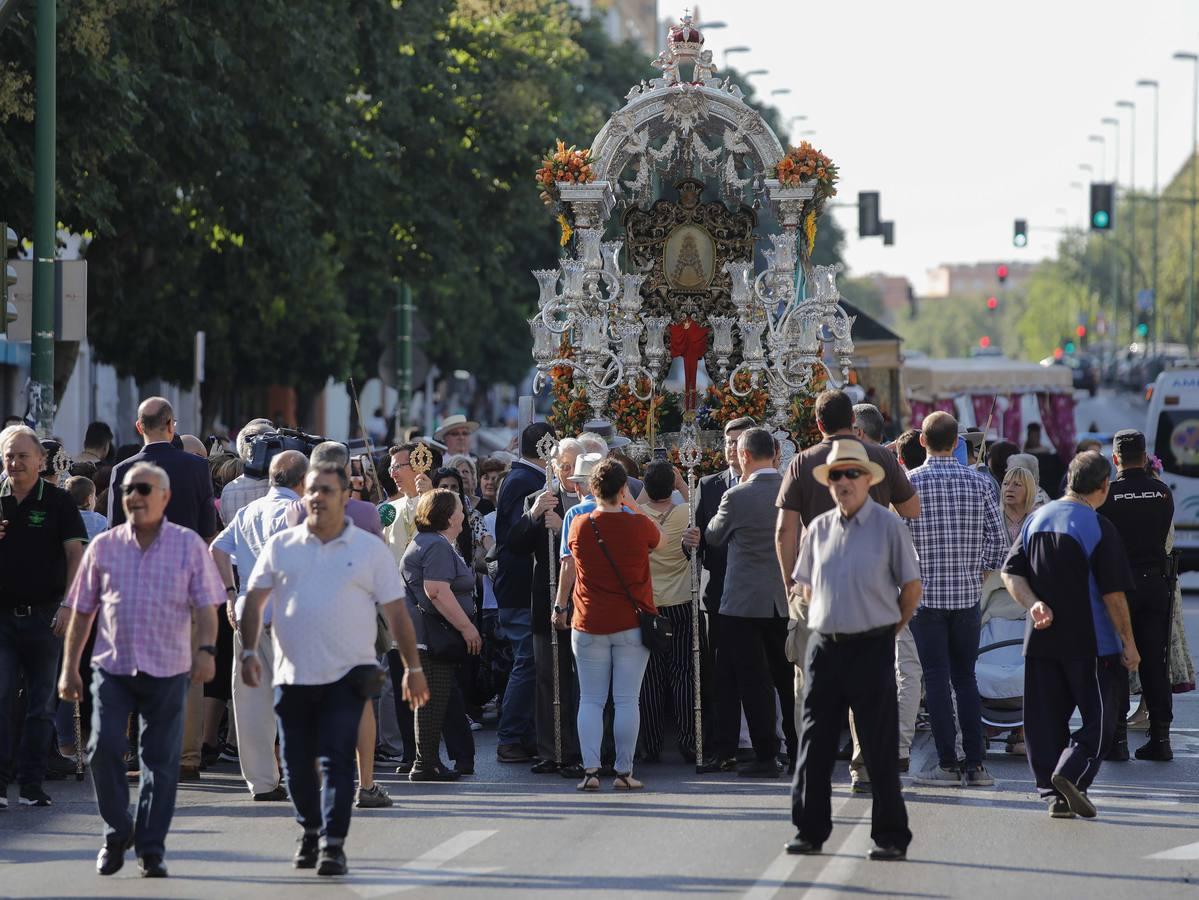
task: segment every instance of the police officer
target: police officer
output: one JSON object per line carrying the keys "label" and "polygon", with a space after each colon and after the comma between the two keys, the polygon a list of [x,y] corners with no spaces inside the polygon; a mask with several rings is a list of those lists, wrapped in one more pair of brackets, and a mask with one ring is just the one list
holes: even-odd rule
{"label": "police officer", "polygon": [[[1168,644],[1171,620],[1172,578],[1165,547],[1173,516],[1174,504],[1170,489],[1148,471],[1145,435],[1129,428],[1114,435],[1114,454],[1119,476],[1112,481],[1108,500],[1098,511],[1115,525],[1124,541],[1136,588],[1127,597],[1136,645],[1141,654],[1140,679],[1150,720],[1149,741],[1135,752],[1138,759],[1165,761],[1173,758],[1168,735],[1172,718],[1172,694],[1167,667]],[[1115,739],[1106,759],[1121,762],[1129,759],[1126,728],[1129,700],[1127,679],[1122,679],[1115,712],[1117,716]]]}

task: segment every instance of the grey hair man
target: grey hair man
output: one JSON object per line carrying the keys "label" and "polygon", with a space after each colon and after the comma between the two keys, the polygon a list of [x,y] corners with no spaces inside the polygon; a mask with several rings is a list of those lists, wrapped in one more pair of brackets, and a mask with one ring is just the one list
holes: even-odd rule
{"label": "grey hair man", "polygon": [[[265,496],[270,490],[271,482],[269,477],[256,477],[244,471],[225,486],[221,494],[221,511],[225,523],[231,522],[238,511],[250,503]],[[260,436],[274,431],[275,427],[269,419],[257,418],[247,423],[238,434],[236,440],[237,453],[243,464],[252,461],[254,439]]]}
{"label": "grey hair man", "polygon": [[[374,504],[350,497],[346,502],[345,515],[358,527],[384,539],[382,524],[379,510]],[[313,448],[309,461],[310,468],[314,469],[324,465],[332,465],[341,468],[350,478],[350,454],[347,445],[334,441],[324,441]],[[289,505],[287,516],[287,525],[292,527],[305,521],[307,514],[307,507],[302,500],[297,500]]]}
{"label": "grey hair man", "polygon": [[885,426],[884,418],[880,410],[872,404],[866,403],[858,403],[853,406],[853,431],[858,438],[874,444],[882,444]]}
{"label": "grey hair man", "polygon": [[[253,569],[267,541],[276,533],[286,528],[286,517],[288,506],[299,498],[309,461],[299,451],[287,450],[272,458],[269,474],[270,485],[267,494],[240,509],[210,546],[210,553],[222,577],[226,596],[226,615],[234,630],[234,649],[235,669],[239,668],[245,649],[239,628],[245,602],[244,578]],[[274,698],[271,686],[264,682],[252,687],[234,676],[232,683],[233,710],[238,738],[239,761],[243,777],[255,801],[282,801],[287,799],[275,754],[276,722],[273,708]],[[268,670],[274,668],[273,645],[264,641],[260,648],[262,663]],[[264,608],[264,630],[270,634],[272,606]],[[235,564],[244,582],[239,586],[234,575]]]}

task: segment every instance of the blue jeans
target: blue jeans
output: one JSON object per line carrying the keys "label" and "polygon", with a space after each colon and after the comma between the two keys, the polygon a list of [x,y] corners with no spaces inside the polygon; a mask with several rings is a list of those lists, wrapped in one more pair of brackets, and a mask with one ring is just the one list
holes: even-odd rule
{"label": "blue jeans", "polygon": [[340,846],[348,834],[354,798],[356,764],[355,753],[359,725],[366,701],[355,693],[347,676],[333,683],[321,685],[280,685],[275,688],[275,710],[279,724],[280,750],[287,788],[296,812],[296,819],[307,834],[319,834],[323,846]]}
{"label": "blue jeans", "polygon": [[603,730],[603,712],[608,696],[610,684],[614,708],[613,730],[616,747],[615,771],[630,774],[640,726],[639,702],[642,680],[651,654],[642,642],[640,629],[636,628],[607,635],[595,634],[572,630],[571,637],[578,675],[580,693],[578,719],[579,742],[584,767],[589,770],[599,769]]}
{"label": "blue jeans", "polygon": [[[173,816],[181,757],[186,697],[190,679],[189,673],[166,677],[112,674],[95,667],[92,678],[93,715],[88,757],[100,814],[106,825],[104,835],[106,843],[120,843],[133,836],[137,855],[164,854],[165,839]],[[139,716],[139,755],[141,772],[135,823],[129,808],[129,789],[124,756],[128,748],[127,726],[131,714]]]}
{"label": "blue jeans", "polygon": [[[16,781],[21,785],[41,785],[45,775],[46,762],[54,731],[53,723],[56,680],[62,640],[54,636],[50,624],[57,611],[57,604],[52,603],[33,608],[29,615],[18,617],[8,610],[0,610],[0,787],[11,783],[14,773],[14,755]],[[14,748],[13,709],[18,691],[23,682],[26,694],[26,710],[19,748]]]}
{"label": "blue jeans", "polygon": [[500,634],[511,644],[513,657],[512,666],[503,700],[501,717],[498,728],[498,744],[503,745],[519,744],[531,747],[536,745],[536,735],[534,715],[535,703],[536,673],[533,636],[531,626],[531,609],[499,609]]}
{"label": "blue jeans", "polygon": [[926,702],[940,762],[945,767],[956,767],[954,702],[950,689],[951,684],[956,700],[957,722],[961,729],[963,751],[967,767],[981,766],[984,755],[980,700],[975,675],[975,667],[979,646],[980,608],[977,604],[967,609],[954,610],[920,607],[910,624],[924,673]]}

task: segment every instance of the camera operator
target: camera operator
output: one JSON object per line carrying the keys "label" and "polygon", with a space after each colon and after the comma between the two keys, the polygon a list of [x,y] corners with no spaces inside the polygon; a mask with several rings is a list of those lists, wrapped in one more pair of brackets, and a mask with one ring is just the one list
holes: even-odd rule
{"label": "camera operator", "polygon": [[[231,522],[239,510],[252,502],[265,496],[271,488],[266,468],[261,473],[251,474],[245,471],[227,484],[221,492],[221,516],[225,524]],[[237,453],[244,466],[252,461],[254,440],[262,435],[274,432],[276,427],[269,419],[257,418],[247,423],[239,433],[236,440]]]}

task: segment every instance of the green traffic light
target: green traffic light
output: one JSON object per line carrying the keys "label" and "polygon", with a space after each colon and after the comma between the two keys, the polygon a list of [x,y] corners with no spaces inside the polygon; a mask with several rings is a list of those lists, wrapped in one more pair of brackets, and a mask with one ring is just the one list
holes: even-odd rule
{"label": "green traffic light", "polygon": [[1139,337],[1143,337],[1147,336],[1148,332],[1148,324],[1143,322],[1138,324],[1136,328],[1136,332]]}
{"label": "green traffic light", "polygon": [[1019,248],[1025,247],[1027,244],[1027,236],[1023,234],[1016,234],[1014,237],[1014,245]]}
{"label": "green traffic light", "polygon": [[1110,220],[1109,213],[1105,210],[1097,210],[1093,215],[1093,223],[1094,227],[1102,229],[1108,227]]}
{"label": "green traffic light", "polygon": [[1075,344],[1072,342],[1068,342],[1064,345],[1064,349],[1067,354],[1071,354],[1075,352]]}

